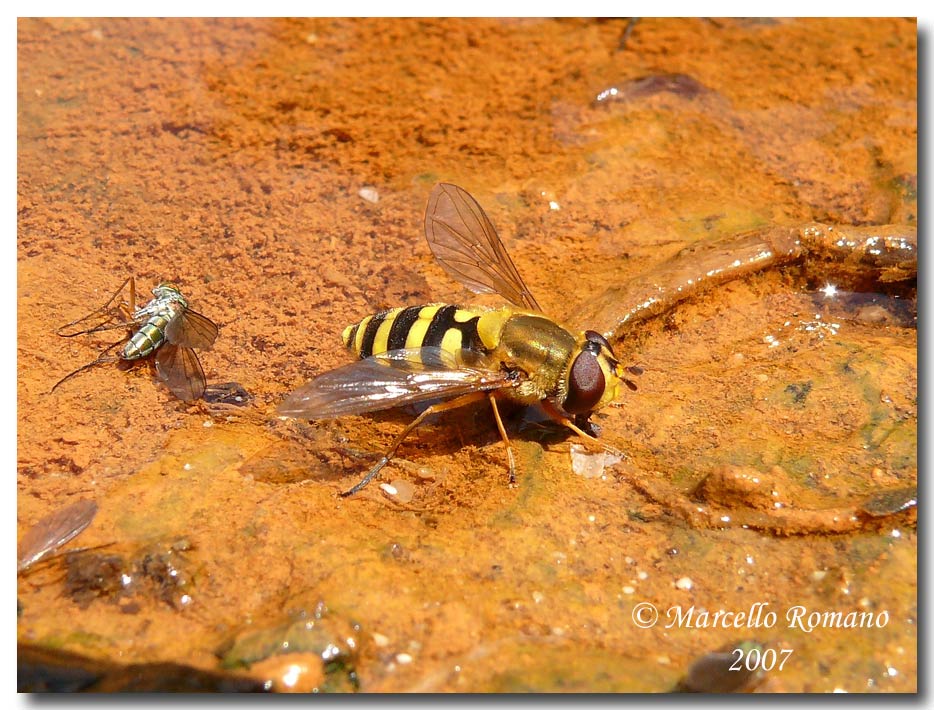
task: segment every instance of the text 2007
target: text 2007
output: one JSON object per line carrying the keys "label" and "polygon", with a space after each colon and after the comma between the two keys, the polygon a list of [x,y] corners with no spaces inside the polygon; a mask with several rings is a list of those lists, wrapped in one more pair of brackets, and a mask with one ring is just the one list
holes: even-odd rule
{"label": "text 2007", "polygon": [[728,670],[733,671],[745,670],[752,671],[762,670],[767,672],[777,668],[779,671],[783,670],[784,665],[793,652],[793,649],[761,649],[753,647],[749,649],[739,648],[733,649],[732,654],[736,657]]}

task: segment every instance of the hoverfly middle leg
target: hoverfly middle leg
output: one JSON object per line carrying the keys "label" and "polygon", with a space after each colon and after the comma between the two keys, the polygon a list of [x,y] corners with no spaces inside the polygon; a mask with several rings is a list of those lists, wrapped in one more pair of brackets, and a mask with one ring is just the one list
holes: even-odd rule
{"label": "hoverfly middle leg", "polygon": [[503,442],[506,448],[508,462],[509,484],[514,485],[516,481],[515,466],[515,461],[511,445],[503,424],[498,408],[494,392],[489,392],[488,396],[497,426]]}
{"label": "hoverfly middle leg", "polygon": [[469,393],[445,402],[441,402],[428,407],[400,432],[386,452],[360,481],[350,489],[341,493],[341,497],[347,497],[353,495],[367,485],[392,458],[404,439],[426,418],[430,415],[456,408],[477,401],[486,397],[486,392],[478,391]]}

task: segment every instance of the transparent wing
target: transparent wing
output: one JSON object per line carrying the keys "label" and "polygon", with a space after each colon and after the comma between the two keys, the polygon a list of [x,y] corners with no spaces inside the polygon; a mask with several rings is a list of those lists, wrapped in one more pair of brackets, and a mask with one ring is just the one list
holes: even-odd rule
{"label": "transparent wing", "polygon": [[186,309],[177,317],[170,321],[165,330],[166,337],[169,342],[187,348],[210,349],[218,335],[218,326],[206,317],[196,312]]}
{"label": "transparent wing", "polygon": [[55,551],[82,532],[90,523],[96,514],[98,507],[96,502],[85,498],[52,513],[39,521],[26,532],[18,547],[17,571],[21,572],[31,566],[50,553]]}
{"label": "transparent wing", "polygon": [[156,351],[155,364],[157,375],[162,380],[175,396],[184,401],[191,401],[199,399],[203,395],[206,384],[203,370],[196,354],[191,348],[181,346],[171,343],[165,343]]}
{"label": "transparent wing", "polygon": [[436,348],[394,350],[361,360],[325,373],[292,392],[277,409],[279,415],[293,418],[318,419],[376,411],[428,400],[445,399],[471,392],[494,390],[518,384],[515,375],[486,367],[470,350],[452,354]]}
{"label": "transparent wing", "polygon": [[425,229],[427,240],[436,259],[447,272],[475,293],[498,293],[512,303],[536,311],[542,310],[523,281],[486,214],[474,198],[461,188],[452,184],[440,183],[432,189],[426,210]]}

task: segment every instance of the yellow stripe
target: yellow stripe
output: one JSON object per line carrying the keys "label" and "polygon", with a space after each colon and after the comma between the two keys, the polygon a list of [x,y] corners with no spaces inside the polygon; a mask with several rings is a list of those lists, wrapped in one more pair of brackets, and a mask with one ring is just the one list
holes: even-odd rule
{"label": "yellow stripe", "polygon": [[388,351],[388,341],[390,330],[395,319],[403,308],[394,308],[388,312],[377,330],[372,349],[372,354],[379,354]]}
{"label": "yellow stripe", "polygon": [[342,342],[346,347],[350,347],[352,344],[348,342],[350,333],[354,326],[350,325],[345,328],[342,332],[341,339],[342,337]]}
{"label": "yellow stripe", "polygon": [[500,309],[492,310],[482,314],[478,322],[478,333],[481,341],[486,349],[491,350],[495,349],[499,345],[502,330],[505,323],[513,314],[509,307],[505,307]]}
{"label": "yellow stripe", "polygon": [[442,306],[441,305],[425,306],[420,312],[418,320],[414,322],[409,330],[406,340],[405,348],[417,348],[421,347],[428,328],[433,317]]}
{"label": "yellow stripe", "polygon": [[456,322],[463,323],[467,322],[476,317],[479,313],[468,310],[462,309],[457,309],[454,314],[454,319]]}
{"label": "yellow stripe", "polygon": [[366,331],[366,327],[370,320],[372,320],[372,316],[367,316],[360,321],[352,348],[354,352],[359,354],[362,348],[364,335]]}
{"label": "yellow stripe", "polygon": [[462,340],[462,334],[457,328],[449,328],[443,337],[441,344],[441,348],[447,352],[453,353],[461,348]]}

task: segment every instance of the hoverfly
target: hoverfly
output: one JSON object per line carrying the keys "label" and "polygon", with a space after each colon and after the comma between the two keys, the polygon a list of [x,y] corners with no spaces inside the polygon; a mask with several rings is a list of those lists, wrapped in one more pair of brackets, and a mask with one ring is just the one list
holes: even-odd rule
{"label": "hoverfly", "polygon": [[[129,338],[117,342],[105,349],[97,359],[69,373],[53,386],[52,391],[65,381],[90,367],[109,362],[131,363],[145,358],[155,353],[154,362],[157,375],[178,398],[187,401],[199,399],[204,392],[206,384],[203,370],[194,348],[209,349],[217,337],[218,327],[208,318],[190,309],[186,300],[176,286],[167,282],[160,283],[152,291],[154,298],[144,306],[136,309],[136,292],[134,278],[130,276],[103,306],[82,317],[63,326],[56,331],[62,338],[126,327],[130,332]],[[130,288],[129,310],[122,304],[116,308],[111,306],[128,283]],[[81,330],[68,330],[98,315],[102,318],[92,327]],[[105,354],[119,345],[123,345],[118,354],[109,356]]]}
{"label": "hoverfly", "polygon": [[526,405],[539,404],[549,416],[593,444],[597,440],[587,431],[591,413],[615,400],[621,382],[633,390],[637,387],[623,373],[640,374],[639,367],[623,368],[603,334],[590,330],[574,334],[544,315],[519,274],[486,214],[472,196],[456,185],[441,183],[433,187],[426,210],[425,232],[431,250],[443,269],[475,293],[498,293],[512,305],[490,308],[436,304],[396,308],[369,316],[342,331],[343,343],[361,359],[323,374],[291,393],[277,409],[282,417],[320,419],[370,412],[430,400],[443,400],[428,407],[405,428],[367,474],[342,496],[360,491],[389,461],[400,444],[427,416],[487,398],[507,452],[510,481],[515,482],[515,461],[496,401],[503,398]]}

